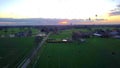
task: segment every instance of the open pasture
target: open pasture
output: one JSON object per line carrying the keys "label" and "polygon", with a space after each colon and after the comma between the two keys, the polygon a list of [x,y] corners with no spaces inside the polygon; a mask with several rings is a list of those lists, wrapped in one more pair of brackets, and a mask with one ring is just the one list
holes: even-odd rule
{"label": "open pasture", "polygon": [[[90,38],[87,38],[85,42],[81,42],[75,41],[71,43],[45,43],[45,45],[43,46],[39,55],[40,56],[38,61],[37,62],[34,66],[36,68],[120,68],[120,42],[119,44],[120,40],[120,39],[110,38],[104,38],[94,37]],[[61,39],[66,38],[70,38],[72,33],[72,31],[76,31],[75,29],[71,29],[73,30],[66,30],[62,31],[58,34],[53,34],[48,38]],[[76,30],[78,31],[82,29],[78,29]],[[82,31],[87,31],[86,29]]]}

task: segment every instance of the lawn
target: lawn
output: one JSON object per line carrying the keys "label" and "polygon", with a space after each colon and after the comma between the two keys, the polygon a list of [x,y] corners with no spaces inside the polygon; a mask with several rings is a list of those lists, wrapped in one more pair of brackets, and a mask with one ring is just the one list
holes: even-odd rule
{"label": "lawn", "polygon": [[[120,39],[106,38],[100,38],[92,37],[94,38],[90,38],[86,39],[86,42],[81,42],[65,43],[45,43],[45,45],[43,46],[39,55],[40,57],[36,64],[35,65],[34,64],[35,68],[120,68]],[[57,35],[51,35],[50,38],[54,38],[58,39],[62,38],[66,38],[70,37],[71,33],[72,33],[71,30],[67,30],[65,31],[64,31]]]}
{"label": "lawn", "polygon": [[32,34],[36,34],[40,31],[38,29],[32,28],[2,28],[4,29],[0,30],[0,35],[5,35],[14,34],[20,32],[25,32],[29,30],[33,31],[32,32]]}
{"label": "lawn", "polygon": [[35,45],[34,40],[34,38],[32,37],[27,37],[25,38],[0,38],[0,68],[5,67],[12,68],[16,68],[16,67],[19,63],[23,61],[23,60],[30,52]]}

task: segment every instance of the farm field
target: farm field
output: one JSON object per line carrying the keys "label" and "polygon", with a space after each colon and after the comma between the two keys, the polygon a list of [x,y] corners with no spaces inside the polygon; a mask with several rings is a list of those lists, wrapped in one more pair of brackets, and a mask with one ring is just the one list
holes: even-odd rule
{"label": "farm field", "polygon": [[[36,56],[39,56],[38,60],[35,60],[36,63],[32,62],[31,63],[28,67],[33,68],[120,68],[120,43],[120,39],[110,38],[90,37],[92,38],[87,38],[86,37],[85,42],[75,41],[68,43],[51,43],[46,41],[42,47],[41,46],[40,51],[38,55]],[[19,37],[15,37],[11,38],[6,36],[7,37],[1,37],[0,40],[0,68],[15,68],[28,56],[29,56],[32,51],[36,46],[35,41],[35,37],[33,36]],[[76,31],[88,32],[92,32],[97,29],[100,29],[98,28],[92,28],[91,30],[89,29],[83,28],[79,29],[71,28],[72,29],[61,30],[56,33],[51,34],[48,39],[62,40],[63,39],[71,39],[72,37],[72,33]],[[4,29],[0,30],[0,35],[6,35],[13,34],[21,32],[25,32],[31,30],[33,35],[34,35],[38,34],[40,30],[39,29],[29,28],[10,28],[8,29]],[[99,28],[104,30],[111,29],[116,29],[114,28]]]}
{"label": "farm field", "polygon": [[[120,42],[119,44],[120,40],[120,39],[108,38],[102,38],[94,37],[90,38],[87,38],[85,42],[77,42],[75,41],[71,43],[45,43],[45,45],[43,46],[39,55],[40,56],[38,61],[37,62],[34,66],[34,68],[120,68]],[[70,30],[66,30],[61,32],[57,35],[52,34],[49,38],[60,39],[66,38],[70,38],[73,30],[74,31],[76,30],[74,29]],[[84,30],[82,31],[86,31],[88,30]]]}
{"label": "farm field", "polygon": [[0,29],[0,35],[4,35],[13,34],[20,32],[25,32],[29,30],[33,31],[32,32],[32,34],[34,34],[38,33],[38,30],[34,28],[27,28],[23,27],[25,28],[6,28]]}
{"label": "farm field", "polygon": [[11,68],[16,68],[17,65],[21,63],[26,56],[29,55],[30,51],[35,47],[34,38],[35,37],[27,37],[23,38],[0,38],[0,68],[6,67]]}

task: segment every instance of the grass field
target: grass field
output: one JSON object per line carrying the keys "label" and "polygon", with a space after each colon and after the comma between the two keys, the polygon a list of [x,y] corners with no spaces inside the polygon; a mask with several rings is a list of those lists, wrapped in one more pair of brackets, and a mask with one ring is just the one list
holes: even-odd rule
{"label": "grass field", "polygon": [[[100,38],[92,37],[94,38],[90,38],[86,39],[86,42],[82,43],[78,42],[68,43],[45,43],[45,44],[42,48],[40,53],[40,57],[37,63],[36,65],[35,63],[35,68],[120,68],[120,39],[104,38]],[[54,38],[59,39],[64,38],[68,38],[70,37],[73,30],[68,30],[60,32],[60,34],[56,35],[51,35],[50,38]]]}
{"label": "grass field", "polygon": [[[36,64],[33,64],[34,68],[120,68],[120,43],[120,39],[107,38],[103,38],[94,37],[86,39],[86,41],[82,43],[83,42],[79,42],[75,41],[71,43],[48,43],[46,42],[42,47],[38,56],[40,56]],[[24,59],[25,57],[29,55],[29,54],[36,45],[35,45],[34,41],[34,37],[28,37],[16,38],[18,37],[13,38],[9,38],[5,37],[6,38],[0,38],[0,68],[16,68],[16,66],[20,64]],[[87,29],[72,29],[68,30],[60,31],[59,34],[53,34],[48,38],[57,39],[71,38],[72,32],[74,31],[78,31],[89,32],[89,30]],[[7,33],[4,32],[4,30],[0,30],[0,35],[4,34],[9,34],[13,32],[17,33],[17,32],[21,31],[25,31],[29,29],[25,28],[23,30],[18,28],[11,28],[9,29],[8,29]],[[35,29],[31,29],[33,33],[33,34],[37,34],[39,30]],[[94,28],[93,30],[97,29],[98,28]],[[107,29],[109,28],[104,28]],[[113,29],[115,28],[110,28]]]}
{"label": "grass field", "polygon": [[[5,29],[0,30],[0,35],[4,35],[7,34],[5,35],[16,33],[21,32],[25,32],[29,30],[31,30],[33,35],[34,34],[35,34],[39,32],[39,30],[34,28],[5,28],[7,29],[3,28]],[[6,32],[5,33],[5,31],[6,31]]]}
{"label": "grass field", "polygon": [[32,37],[27,37],[25,38],[0,38],[0,68],[5,67],[12,68],[16,68],[17,65],[22,61],[23,61],[23,60],[30,52],[35,45],[34,40],[34,38]]}

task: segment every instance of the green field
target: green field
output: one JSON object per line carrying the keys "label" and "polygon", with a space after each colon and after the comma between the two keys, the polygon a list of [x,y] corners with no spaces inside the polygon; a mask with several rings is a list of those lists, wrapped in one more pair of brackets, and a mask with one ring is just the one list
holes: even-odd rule
{"label": "green field", "polygon": [[16,66],[20,64],[23,60],[30,52],[35,45],[34,40],[34,38],[32,37],[28,37],[24,38],[0,38],[0,68],[4,67],[8,68],[6,67],[11,68],[16,68]]}
{"label": "green field", "polygon": [[2,28],[4,29],[0,30],[0,35],[5,35],[14,34],[20,32],[25,32],[29,30],[33,31],[32,32],[32,34],[36,34],[40,31],[38,29],[32,28]]}
{"label": "green field", "polygon": [[36,47],[35,40],[34,42],[34,37],[18,37],[10,38],[6,35],[13,34],[20,32],[26,32],[30,30],[31,30],[33,35],[36,35],[39,31],[39,30],[34,28],[30,28],[24,27],[26,28],[2,28],[0,31],[0,35],[4,35],[7,37],[1,38],[0,36],[0,68],[15,68],[29,55],[34,47]]}
{"label": "green field", "polygon": [[[39,54],[39,59],[35,65],[34,63],[34,67],[37,68],[120,68],[120,39],[106,38],[102,38],[92,37],[94,38],[90,38],[86,39],[86,42],[81,42],[65,43],[45,43],[41,49],[40,53]],[[66,30],[59,33],[61,34],[55,35],[53,34],[49,37],[52,38],[59,39],[66,38],[70,38],[71,36],[72,31],[74,31],[74,29],[70,30]],[[82,30],[85,31],[87,30]]]}
{"label": "green field", "polygon": [[[87,38],[85,42],[73,41],[75,42],[69,43],[48,43],[46,42],[40,49],[39,55],[38,53],[39,58],[36,62],[36,59],[34,64],[34,60],[33,62],[31,62],[30,66],[27,67],[34,68],[120,68],[120,39],[108,38],[103,38],[93,37],[91,38]],[[28,56],[29,56],[32,51],[33,48],[37,46],[36,45],[34,42],[34,37],[16,37],[12,38],[7,37],[3,38],[0,38],[0,68],[15,68]],[[70,39],[73,31],[79,31],[86,32],[90,32],[90,31],[90,30],[82,28],[83,29],[73,29],[75,28],[67,30],[59,31],[59,33],[57,34],[51,34],[49,37],[49,39],[54,39],[58,40],[65,39]],[[5,30],[0,30],[0,35],[4,34],[8,34],[15,33],[22,31],[26,31],[30,29],[27,28],[22,29],[18,28],[11,28],[6,30],[8,31],[6,32],[3,31]],[[36,34],[40,31],[37,29],[31,29],[32,30],[32,34]],[[98,28],[93,28],[91,31],[95,31],[94,30]],[[104,28],[105,30],[109,28]],[[109,29],[113,29],[115,28],[111,28]]]}

